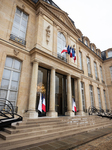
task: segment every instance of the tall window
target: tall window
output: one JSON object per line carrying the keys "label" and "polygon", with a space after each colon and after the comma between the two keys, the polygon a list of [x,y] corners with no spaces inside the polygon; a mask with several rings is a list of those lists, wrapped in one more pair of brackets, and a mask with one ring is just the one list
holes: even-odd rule
{"label": "tall window", "polygon": [[91,74],[90,62],[90,58],[87,57],[87,62],[88,74]]}
{"label": "tall window", "polygon": [[93,95],[93,86],[91,85],[89,86],[90,90],[90,96],[91,102],[91,106],[94,106],[94,102]]}
{"label": "tall window", "polygon": [[111,79],[112,81],[112,65],[110,68]]}
{"label": "tall window", "polygon": [[97,88],[98,98],[99,103],[99,107],[102,108],[101,103],[100,94],[100,90],[101,89]]}
{"label": "tall window", "polygon": [[84,84],[85,83],[81,82],[81,89],[82,99],[83,111],[85,110],[85,103],[84,90]]}
{"label": "tall window", "polygon": [[94,64],[95,74],[96,80],[98,77],[97,70],[97,66],[95,61]]}
{"label": "tall window", "polygon": [[104,94],[105,105],[106,111],[107,109],[106,97],[105,90],[103,90]]}
{"label": "tall window", "polygon": [[20,38],[21,39],[25,39],[27,26],[28,16],[28,15],[18,8],[17,7],[16,11],[13,24],[12,30],[12,34]]}
{"label": "tall window", "polygon": [[100,68],[101,78],[103,82],[103,77],[102,68],[100,65]]}
{"label": "tall window", "polygon": [[108,57],[112,57],[112,51],[109,51],[108,53]]}
{"label": "tall window", "polygon": [[66,44],[66,40],[64,35],[60,32],[58,32],[57,43],[57,53],[65,57],[66,59],[66,53],[61,54],[61,52],[64,48]]}
{"label": "tall window", "polygon": [[81,71],[82,69],[82,54],[83,53],[79,52],[79,56],[80,66]]}
{"label": "tall window", "polygon": [[5,98],[11,101],[14,106],[16,106],[16,104],[18,89],[19,81],[21,69],[21,62],[13,58],[9,57],[7,57],[6,60],[4,70],[1,84],[0,91],[0,98]]}

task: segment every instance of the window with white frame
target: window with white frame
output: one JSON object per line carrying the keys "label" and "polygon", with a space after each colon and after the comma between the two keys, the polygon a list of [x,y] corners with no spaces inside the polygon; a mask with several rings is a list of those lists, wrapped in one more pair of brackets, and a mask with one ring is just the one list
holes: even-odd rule
{"label": "window with white frame", "polygon": [[94,67],[95,71],[95,77],[98,78],[97,70],[97,66],[95,61],[94,63]]}
{"label": "window with white frame", "polygon": [[102,108],[101,104],[100,91],[100,90],[101,89],[97,88],[98,98],[99,103],[99,107]]}
{"label": "window with white frame", "polygon": [[1,85],[0,90],[0,98],[4,98],[8,100],[10,100],[14,107],[15,106],[16,106],[17,95],[18,91],[19,81],[21,69],[21,63],[20,61],[10,57],[7,57],[6,60],[4,69],[3,74]]}
{"label": "window with white frame", "polygon": [[66,53],[62,53],[62,55],[61,53],[64,48],[66,44],[66,40],[64,35],[60,32],[58,32],[57,43],[57,53],[63,56],[66,58]]}
{"label": "window with white frame", "polygon": [[93,92],[93,86],[91,85],[89,86],[90,90],[90,94],[91,104],[92,108],[94,105]]}
{"label": "window with white frame", "polygon": [[91,70],[90,63],[90,59],[91,58],[87,57],[87,62],[88,74],[91,74]]}
{"label": "window with white frame", "polygon": [[103,90],[104,94],[105,106],[105,107],[107,111],[107,107],[106,96],[105,90]]}
{"label": "window with white frame", "polygon": [[80,67],[81,71],[83,69],[82,66],[82,54],[79,50],[79,55]]}
{"label": "window with white frame", "polygon": [[10,33],[16,36],[21,39],[25,40],[27,25],[28,19],[28,15],[18,8],[17,7],[15,15],[12,29],[12,33]]}
{"label": "window with white frame", "polygon": [[112,65],[110,68],[111,79],[112,81]]}
{"label": "window with white frame", "polygon": [[103,77],[102,68],[100,65],[100,68],[101,78],[103,82]]}
{"label": "window with white frame", "polygon": [[82,100],[83,112],[85,109],[85,103],[84,90],[84,84],[85,83],[81,82],[81,88]]}
{"label": "window with white frame", "polygon": [[108,54],[108,58],[111,57],[112,57],[112,51],[109,51]]}

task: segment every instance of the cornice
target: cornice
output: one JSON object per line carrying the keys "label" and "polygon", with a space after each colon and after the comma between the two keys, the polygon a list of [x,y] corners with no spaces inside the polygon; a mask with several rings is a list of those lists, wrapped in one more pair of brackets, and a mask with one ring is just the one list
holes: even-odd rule
{"label": "cornice", "polygon": [[66,63],[62,61],[56,57],[45,52],[41,50],[36,48],[35,46],[30,52],[30,56],[31,55],[35,53],[41,54],[41,55],[49,58],[49,59],[59,63],[63,65],[65,65],[69,68],[72,69],[81,74],[82,72],[83,74],[83,71],[79,69],[74,66],[70,65],[72,64]]}
{"label": "cornice", "polygon": [[96,53],[91,50],[90,49],[90,48],[85,45],[80,41],[79,40],[79,45],[80,43],[83,48],[84,48],[90,53],[96,57],[97,57],[97,59],[101,61],[103,64],[103,61]]}
{"label": "cornice", "polygon": [[81,75],[81,78],[85,78],[86,79],[99,85],[103,85],[101,86],[106,87],[106,85],[101,83],[101,82],[95,80],[91,78],[84,75]]}
{"label": "cornice", "polygon": [[105,63],[111,61],[112,61],[112,57],[110,58],[109,58],[103,61],[103,63]]}

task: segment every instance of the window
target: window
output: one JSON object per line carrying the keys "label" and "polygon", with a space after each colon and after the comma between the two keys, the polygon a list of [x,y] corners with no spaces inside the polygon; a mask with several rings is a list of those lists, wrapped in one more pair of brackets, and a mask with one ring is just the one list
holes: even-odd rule
{"label": "window", "polygon": [[99,103],[99,107],[102,108],[101,105],[100,93],[100,89],[98,88],[97,87],[98,99]]}
{"label": "window", "polygon": [[104,94],[105,105],[106,111],[107,109],[106,97],[105,90],[103,90]]}
{"label": "window", "polygon": [[4,70],[1,84],[0,91],[0,98],[5,98],[11,101],[14,107],[15,106],[16,106],[17,95],[18,91],[19,80],[21,68],[21,62],[13,58],[9,57],[7,57],[6,60]]}
{"label": "window", "polygon": [[101,79],[103,82],[103,76],[102,71],[102,67],[100,65],[100,67]]}
{"label": "window", "polygon": [[85,103],[84,90],[84,84],[85,83],[81,82],[81,88],[82,100],[83,112],[85,109]]}
{"label": "window", "polygon": [[112,57],[112,51],[109,51],[108,54],[108,58],[111,57]]}
{"label": "window", "polygon": [[90,90],[90,94],[91,104],[92,108],[94,105],[93,92],[93,86],[91,85],[89,86]]}
{"label": "window", "polygon": [[111,79],[112,81],[112,65],[110,68]]}
{"label": "window", "polygon": [[19,38],[25,40],[26,32],[27,27],[28,15],[18,8],[17,7],[15,15],[12,29],[12,33],[10,34],[14,35]]}
{"label": "window", "polygon": [[100,56],[100,52],[98,50],[98,56]]}
{"label": "window", "polygon": [[87,40],[85,40],[85,43],[88,47],[88,43]]}
{"label": "window", "polygon": [[95,74],[96,80],[98,77],[97,70],[97,66],[95,61],[94,64]]}
{"label": "window", "polygon": [[92,51],[94,51],[94,46],[92,46]]}
{"label": "window", "polygon": [[83,53],[79,52],[79,56],[80,66],[81,71],[82,69],[82,54]]}
{"label": "window", "polygon": [[64,35],[60,32],[58,32],[57,43],[57,53],[59,54],[66,58],[66,53],[62,53],[62,55],[61,52],[65,46],[66,44],[66,40]]}
{"label": "window", "polygon": [[90,62],[90,58],[87,57],[87,62],[88,74],[91,74]]}

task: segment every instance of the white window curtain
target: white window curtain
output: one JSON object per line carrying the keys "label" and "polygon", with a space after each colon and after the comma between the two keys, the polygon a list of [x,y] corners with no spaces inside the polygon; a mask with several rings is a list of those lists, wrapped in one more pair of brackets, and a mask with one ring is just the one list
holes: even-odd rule
{"label": "white window curtain", "polygon": [[95,77],[98,78],[97,70],[97,66],[95,62],[94,61],[94,65],[95,73]]}
{"label": "white window curtain", "polygon": [[100,89],[98,88],[97,87],[98,99],[99,103],[99,107],[102,108],[101,105],[100,93]]}
{"label": "white window curtain", "polygon": [[4,70],[1,84],[0,91],[0,98],[4,98],[11,101],[14,107],[15,105],[16,107],[16,103],[18,90],[19,81],[21,69],[21,62],[13,58],[9,57],[7,57],[6,60]]}
{"label": "white window curtain", "polygon": [[81,71],[82,69],[82,54],[83,53],[79,52],[79,56],[80,66]]}
{"label": "white window curtain", "polygon": [[112,81],[112,65],[110,68],[111,79]]}
{"label": "white window curtain", "polygon": [[85,83],[81,82],[81,88],[82,100],[83,112],[85,109],[85,102],[84,89],[84,84]]}
{"label": "white window curtain", "polygon": [[90,58],[87,57],[87,63],[88,73],[91,74],[90,62]]}
{"label": "white window curtain", "polygon": [[18,8],[17,7],[16,11],[13,24],[12,30],[12,34],[20,38],[25,40],[26,32],[27,27],[28,15]]}
{"label": "white window curtain", "polygon": [[89,86],[90,90],[90,94],[91,104],[92,108],[94,105],[93,92],[93,86],[91,85]]}
{"label": "white window curtain", "polygon": [[64,35],[60,32],[58,32],[57,43],[57,53],[59,54],[66,58],[66,53],[62,53],[62,55],[61,52],[64,48],[66,45],[66,40]]}
{"label": "white window curtain", "polygon": [[100,65],[100,68],[101,78],[103,82],[103,77],[102,68]]}

